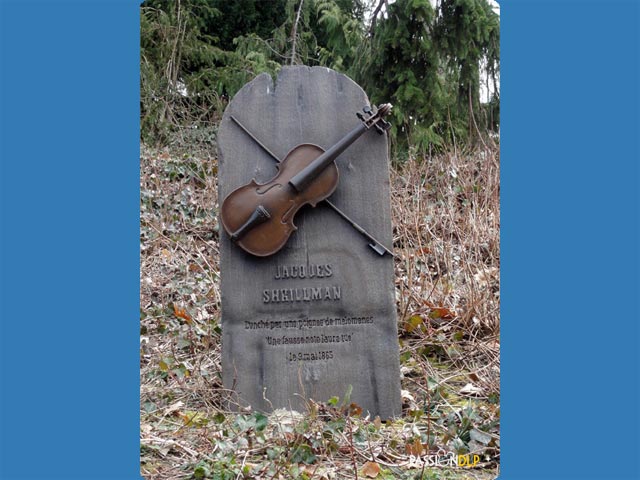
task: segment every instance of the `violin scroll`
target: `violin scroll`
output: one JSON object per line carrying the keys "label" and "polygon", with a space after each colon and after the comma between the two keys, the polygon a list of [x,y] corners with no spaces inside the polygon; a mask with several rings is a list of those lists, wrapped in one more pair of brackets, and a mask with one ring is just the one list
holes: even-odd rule
{"label": "violin scroll", "polygon": [[379,134],[385,133],[392,125],[383,118],[388,115],[389,115],[393,107],[391,103],[387,103],[379,105],[374,113],[370,106],[365,106],[363,109],[364,115],[358,112],[356,115],[364,124],[367,129],[371,128],[373,126]]}

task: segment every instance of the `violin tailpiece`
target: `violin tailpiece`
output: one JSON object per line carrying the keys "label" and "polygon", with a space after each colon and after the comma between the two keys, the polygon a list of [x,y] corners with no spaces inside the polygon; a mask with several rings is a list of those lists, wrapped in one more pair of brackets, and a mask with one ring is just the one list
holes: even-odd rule
{"label": "violin tailpiece", "polygon": [[261,224],[265,222],[271,218],[271,216],[265,207],[258,205],[254,211],[245,223],[237,230],[231,235],[231,240],[236,243],[243,235],[256,226]]}

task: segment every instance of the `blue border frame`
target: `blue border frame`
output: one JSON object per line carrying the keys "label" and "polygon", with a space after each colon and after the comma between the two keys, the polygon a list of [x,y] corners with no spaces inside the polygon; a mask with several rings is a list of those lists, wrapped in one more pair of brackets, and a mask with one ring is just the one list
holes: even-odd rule
{"label": "blue border frame", "polygon": [[[139,4],[134,1],[14,1],[1,3],[1,275],[1,379],[0,476],[4,478],[139,478],[139,323],[139,219],[138,108]],[[639,197],[639,4],[633,1],[529,1],[501,2],[502,40],[502,478],[638,478],[638,347]]]}
{"label": "blue border frame", "polygon": [[1,174],[2,244],[1,282],[2,287],[1,366],[1,478],[110,478],[124,479],[139,478],[139,9],[139,1],[89,2],[6,1],[1,4],[2,92],[2,166]]}
{"label": "blue border frame", "polygon": [[502,478],[615,479],[640,478],[637,461],[639,424],[638,367],[638,283],[640,238],[638,234],[639,124],[639,4],[631,1],[565,1],[505,1],[501,3],[501,92],[502,110],[501,193],[502,407],[501,412]]}

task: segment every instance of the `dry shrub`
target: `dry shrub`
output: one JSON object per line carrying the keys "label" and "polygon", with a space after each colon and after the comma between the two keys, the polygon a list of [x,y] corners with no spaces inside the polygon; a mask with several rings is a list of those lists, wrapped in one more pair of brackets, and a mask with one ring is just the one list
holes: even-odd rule
{"label": "dry shrub", "polygon": [[408,162],[392,171],[392,206],[396,259],[396,278],[400,329],[414,350],[422,350],[428,359],[432,351],[456,368],[472,373],[481,380],[486,395],[499,394],[499,221],[499,153],[497,148],[485,148],[477,150],[450,153],[426,158],[410,158]]}

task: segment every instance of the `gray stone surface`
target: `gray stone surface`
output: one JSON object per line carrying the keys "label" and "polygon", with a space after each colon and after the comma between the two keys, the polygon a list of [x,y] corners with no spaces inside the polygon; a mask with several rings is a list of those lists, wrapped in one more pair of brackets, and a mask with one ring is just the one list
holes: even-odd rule
{"label": "gray stone surface", "polygon": [[[265,258],[254,257],[234,246],[221,228],[222,358],[224,386],[236,392],[235,402],[263,412],[282,407],[303,410],[305,398],[325,401],[334,396],[343,397],[351,384],[351,400],[373,416],[379,415],[384,419],[400,414],[400,386],[393,261],[389,255],[379,256],[368,245],[366,240],[325,204],[315,208],[305,207],[294,218],[298,229],[279,253]],[[228,105],[219,130],[219,199],[224,199],[230,192],[254,178],[262,184],[277,174],[276,163],[229,118],[232,114],[281,159],[299,143],[312,143],[328,149],[359,123],[356,112],[369,102],[363,90],[348,77],[323,67],[284,67],[274,85],[270,75],[262,74],[243,87]],[[388,247],[392,245],[387,138],[370,130],[337,159],[341,182],[330,200]]]}

